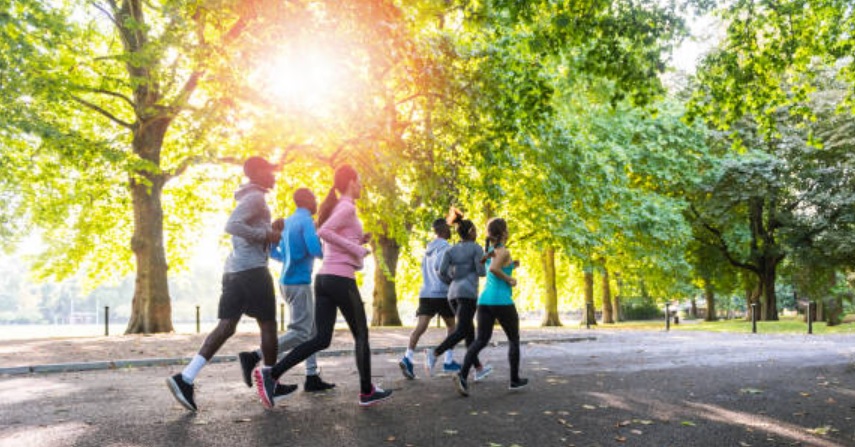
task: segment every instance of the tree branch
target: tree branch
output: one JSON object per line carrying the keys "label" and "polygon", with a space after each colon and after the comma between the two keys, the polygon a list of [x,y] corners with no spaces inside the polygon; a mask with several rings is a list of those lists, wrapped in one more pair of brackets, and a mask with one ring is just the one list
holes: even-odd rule
{"label": "tree branch", "polygon": [[124,127],[128,129],[133,129],[133,124],[124,121],[118,118],[111,113],[100,107],[85,100],[74,95],[71,95],[72,99],[85,106],[97,112],[106,117],[117,124]]}
{"label": "tree branch", "polygon": [[713,245],[719,249],[731,265],[754,272],[755,273],[760,274],[759,268],[750,264],[736,260],[731,253],[721,231],[705,221],[693,204],[689,207],[695,217],[702,226],[715,236],[717,243]]}
{"label": "tree branch", "polygon": [[84,86],[78,86],[79,89],[85,91],[93,93],[97,93],[115,97],[120,99],[126,102],[132,109],[136,110],[136,106],[134,102],[128,97],[120,93],[104,89],[93,88]]}

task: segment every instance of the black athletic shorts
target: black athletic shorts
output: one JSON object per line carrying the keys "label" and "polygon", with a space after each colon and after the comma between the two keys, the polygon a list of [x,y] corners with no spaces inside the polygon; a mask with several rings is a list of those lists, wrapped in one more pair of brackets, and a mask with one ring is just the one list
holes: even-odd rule
{"label": "black athletic shorts", "polygon": [[419,298],[419,306],[416,313],[417,316],[428,316],[432,317],[438,314],[443,318],[454,317],[455,314],[446,298]]}
{"label": "black athletic shorts", "polygon": [[260,321],[276,321],[276,299],[272,276],[266,266],[238,272],[224,274],[222,280],[222,294],[219,302],[218,319],[238,319],[244,314]]}

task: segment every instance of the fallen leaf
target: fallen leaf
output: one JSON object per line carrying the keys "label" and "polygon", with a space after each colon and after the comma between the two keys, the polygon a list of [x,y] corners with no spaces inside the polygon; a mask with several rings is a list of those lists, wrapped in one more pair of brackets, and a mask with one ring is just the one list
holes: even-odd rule
{"label": "fallen leaf", "polygon": [[514,416],[519,415],[519,412],[515,411],[511,411],[506,413],[509,414],[507,415]]}
{"label": "fallen leaf", "polygon": [[633,420],[633,422],[639,423],[643,425],[651,425],[655,422],[648,420],[639,420],[635,419],[637,420]]}
{"label": "fallen leaf", "polygon": [[691,426],[693,427],[697,425],[694,422],[690,421],[683,421],[682,420],[681,425],[686,426]]}
{"label": "fallen leaf", "polygon": [[194,420],[193,423],[195,425],[208,425],[209,422],[204,420]]}
{"label": "fallen leaf", "polygon": [[553,412],[548,410],[547,410],[543,412],[543,414],[548,415],[553,415]]}
{"label": "fallen leaf", "polygon": [[739,441],[739,445],[742,447],[751,447],[751,444],[747,443],[743,441]]}
{"label": "fallen leaf", "polygon": [[582,406],[585,409],[591,410],[595,410],[596,408],[597,407],[590,405],[586,404]]}
{"label": "fallen leaf", "polygon": [[812,429],[810,429],[806,430],[810,433],[820,435],[825,435],[832,431],[832,427],[828,425],[820,427],[819,427]]}
{"label": "fallen leaf", "polygon": [[631,433],[637,435],[641,435],[644,433],[640,430],[636,429],[634,429],[630,430]]}
{"label": "fallen leaf", "polygon": [[453,430],[448,429],[444,430],[444,433],[448,435],[455,435],[459,432],[457,430]]}
{"label": "fallen leaf", "polygon": [[627,426],[631,424],[631,421],[627,420],[619,422],[615,425],[618,427],[623,427]]}
{"label": "fallen leaf", "polygon": [[386,442],[394,442],[396,439],[396,437],[394,436],[389,436],[386,438]]}
{"label": "fallen leaf", "polygon": [[754,388],[743,388],[741,389],[740,390],[740,394],[762,394],[763,390],[758,389]]}
{"label": "fallen leaf", "polygon": [[804,392],[800,392],[800,395],[804,397],[810,397],[811,395],[810,393]]}
{"label": "fallen leaf", "polygon": [[615,439],[616,441],[621,442],[625,442],[626,440],[626,438],[622,436],[616,436]]}
{"label": "fallen leaf", "polygon": [[238,419],[235,419],[234,422],[237,423],[244,423],[251,422],[251,419],[249,418],[242,418]]}

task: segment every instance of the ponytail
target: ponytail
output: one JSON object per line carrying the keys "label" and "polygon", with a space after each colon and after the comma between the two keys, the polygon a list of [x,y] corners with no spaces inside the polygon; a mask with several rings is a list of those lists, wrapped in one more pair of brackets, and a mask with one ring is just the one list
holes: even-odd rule
{"label": "ponytail", "polygon": [[318,227],[320,228],[324,223],[331,215],[333,210],[338,203],[339,200],[337,196],[335,191],[335,187],[332,187],[322,203],[319,208],[318,217]]}
{"label": "ponytail", "polygon": [[488,236],[485,239],[484,250],[485,254],[488,253],[489,253],[491,245],[491,239],[488,234]]}
{"label": "ponytail", "polygon": [[333,185],[323,202],[320,206],[318,214],[318,227],[322,226],[325,221],[329,218],[339,201],[336,190],[340,193],[345,193],[350,183],[358,178],[358,174],[352,166],[345,164],[335,170]]}

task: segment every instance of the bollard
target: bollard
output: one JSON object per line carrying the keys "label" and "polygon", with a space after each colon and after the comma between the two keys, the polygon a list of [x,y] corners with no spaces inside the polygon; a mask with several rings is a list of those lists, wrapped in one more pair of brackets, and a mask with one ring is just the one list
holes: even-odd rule
{"label": "bollard", "polygon": [[280,332],[284,332],[284,307],[285,309],[284,303],[280,303],[280,313],[279,330]]}
{"label": "bollard", "polygon": [[757,303],[753,303],[751,304],[752,310],[752,333],[757,333]]}
{"label": "bollard", "polygon": [[196,330],[197,334],[200,333],[200,307],[198,304],[196,307]]}
{"label": "bollard", "polygon": [[109,306],[105,306],[104,311],[105,332],[105,336],[109,336]]}
{"label": "bollard", "polygon": [[808,305],[807,315],[808,325],[808,334],[813,334],[813,330],[812,323],[814,318],[815,308],[816,303],[814,302],[809,302]]}
{"label": "bollard", "polygon": [[666,331],[669,331],[670,329],[670,313],[669,306],[670,306],[667,302],[665,307],[666,327]]}

